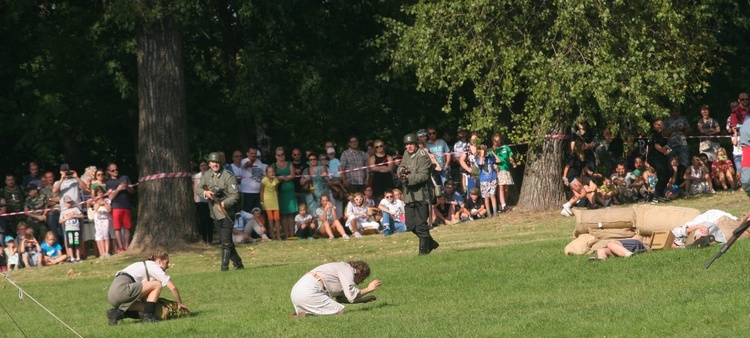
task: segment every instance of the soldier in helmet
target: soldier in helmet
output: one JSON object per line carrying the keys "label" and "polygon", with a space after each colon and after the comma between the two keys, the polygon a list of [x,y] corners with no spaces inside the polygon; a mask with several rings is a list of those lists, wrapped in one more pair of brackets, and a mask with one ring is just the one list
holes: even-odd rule
{"label": "soldier in helmet", "polygon": [[195,189],[195,194],[203,197],[209,201],[211,216],[214,220],[214,224],[220,228],[220,239],[222,247],[221,271],[227,271],[230,259],[233,262],[235,270],[244,268],[242,261],[236,250],[232,237],[233,222],[229,215],[234,215],[236,205],[238,201],[238,194],[237,181],[232,172],[225,169],[222,161],[221,154],[217,152],[211,152],[208,157],[210,172],[205,172]]}
{"label": "soldier in helmet", "polygon": [[419,255],[429,254],[432,250],[436,249],[439,245],[430,235],[428,221],[430,213],[429,211],[430,191],[430,169],[432,165],[429,155],[423,150],[419,149],[418,144],[419,140],[416,134],[412,133],[404,136],[405,151],[400,165],[397,170],[398,176],[403,186],[403,201],[405,204],[405,222],[408,230],[412,232],[419,237]]}

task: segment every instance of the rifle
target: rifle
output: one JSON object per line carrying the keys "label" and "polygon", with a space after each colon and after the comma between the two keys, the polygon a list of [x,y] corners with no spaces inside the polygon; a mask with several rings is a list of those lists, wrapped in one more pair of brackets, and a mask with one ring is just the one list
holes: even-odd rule
{"label": "rifle", "polygon": [[229,217],[226,210],[220,201],[216,201],[215,199],[218,199],[219,196],[215,196],[220,193],[211,189],[209,189],[207,185],[203,186],[204,191],[210,191],[214,193],[214,198],[208,200],[212,203],[210,204],[215,204],[224,214],[225,216]]}
{"label": "rifle", "polygon": [[705,268],[708,269],[714,261],[723,255],[734,243],[750,226],[750,220],[745,220],[739,227],[734,230],[732,236],[724,245],[708,264],[705,265]]}

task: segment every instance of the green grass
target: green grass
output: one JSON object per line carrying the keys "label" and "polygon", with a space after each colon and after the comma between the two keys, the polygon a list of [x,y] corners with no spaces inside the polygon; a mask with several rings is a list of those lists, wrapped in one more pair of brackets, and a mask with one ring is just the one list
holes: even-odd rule
{"label": "green grass", "polygon": [[[375,235],[359,240],[286,241],[243,246],[238,249],[249,269],[222,273],[218,271],[218,247],[194,246],[184,251],[172,253],[170,273],[193,315],[150,325],[128,320],[113,328],[106,325],[107,291],[114,272],[146,255],[118,255],[112,258],[8,273],[11,279],[85,337],[258,336],[264,337],[413,336],[417,337],[516,336],[741,336],[750,329],[747,313],[750,307],[744,286],[749,270],[750,241],[740,241],[708,270],[702,268],[720,247],[703,250],[663,250],[628,258],[589,263],[584,256],[565,256],[562,249],[572,238],[574,219],[561,217],[557,212],[531,213],[518,210],[497,219],[439,227],[432,233],[442,246],[430,256],[418,257],[416,239],[411,233],[385,237]],[[293,285],[305,272],[321,263],[362,259],[371,263],[372,277],[383,280],[383,286],[375,292],[377,302],[347,306],[345,315],[288,320],[293,309],[288,296]],[[28,298],[18,299],[18,290],[4,279],[0,286],[0,323],[5,337],[73,336],[71,332]],[[740,217],[748,198],[740,192],[676,201],[672,205],[724,210]],[[168,291],[161,295],[171,298]]]}

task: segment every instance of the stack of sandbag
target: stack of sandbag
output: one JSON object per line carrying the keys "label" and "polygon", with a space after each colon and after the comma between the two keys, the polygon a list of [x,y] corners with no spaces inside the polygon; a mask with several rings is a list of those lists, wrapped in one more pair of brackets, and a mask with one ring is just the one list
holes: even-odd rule
{"label": "stack of sandbag", "polygon": [[655,230],[668,230],[692,220],[700,214],[699,210],[691,208],[668,206],[656,206],[643,204],[634,206],[620,207],[615,207],[593,210],[576,210],[575,214],[576,220],[576,227],[574,233],[575,239],[565,247],[564,253],[571,255],[589,254],[604,246],[612,239],[621,239],[638,237],[647,242]]}

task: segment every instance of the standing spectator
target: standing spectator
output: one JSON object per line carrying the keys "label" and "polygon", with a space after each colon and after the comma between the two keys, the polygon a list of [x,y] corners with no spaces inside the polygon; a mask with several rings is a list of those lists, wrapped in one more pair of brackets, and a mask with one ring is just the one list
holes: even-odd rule
{"label": "standing spectator", "polygon": [[209,154],[208,160],[210,171],[205,172],[198,185],[194,190],[195,194],[201,195],[209,201],[211,216],[214,220],[214,225],[220,229],[220,239],[222,246],[221,271],[227,271],[230,259],[233,263],[236,270],[245,268],[240,257],[237,252],[232,237],[233,223],[229,215],[234,215],[235,208],[239,199],[238,197],[237,182],[232,173],[224,169],[221,160],[221,155],[217,152],[213,152]]}
{"label": "standing spectator", "polygon": [[294,187],[295,171],[294,165],[286,161],[284,147],[276,147],[276,162],[273,166],[275,169],[276,177],[280,182],[278,199],[279,207],[280,220],[284,233],[284,237],[292,237],[294,230],[294,218],[298,210],[298,204],[296,198]]}
{"label": "standing spectator", "polygon": [[238,182],[237,181],[238,185],[242,176],[242,167],[241,165],[243,158],[242,152],[239,150],[234,150],[232,156],[232,163],[230,163],[227,167],[234,175]]}
{"label": "standing spectator", "polygon": [[[11,213],[24,211],[24,205],[25,195],[23,189],[16,184],[16,180],[14,176],[8,173],[5,178],[5,182],[6,186],[2,190],[0,197],[5,198],[6,212]],[[17,224],[27,218],[23,215],[7,216],[8,227],[12,229],[16,227]]]}
{"label": "standing spectator", "polygon": [[481,145],[478,151],[476,162],[477,167],[480,169],[479,179],[480,183],[480,190],[481,196],[484,201],[484,205],[487,213],[491,216],[495,216],[498,212],[496,196],[497,182],[497,169],[494,155],[488,154],[488,151],[485,145]]}
{"label": "standing spectator", "polygon": [[82,221],[84,216],[80,209],[70,196],[65,196],[61,204],[65,204],[66,208],[61,212],[59,222],[60,224],[64,224],[66,249],[70,262],[81,262],[81,249],[80,244],[82,243],[81,230]]}
{"label": "standing spectator", "polygon": [[342,182],[342,176],[340,172],[341,161],[335,157],[335,150],[332,146],[326,149],[328,170],[330,175],[330,178],[328,184],[333,194],[334,200],[332,201],[338,210],[343,209],[343,201],[348,201],[348,193]]}
{"label": "standing spectator", "polygon": [[325,154],[320,154],[317,158],[315,154],[311,154],[308,158],[310,165],[303,172],[300,184],[307,185],[313,185],[305,198],[305,203],[310,211],[313,211],[318,209],[320,205],[320,200],[321,196],[327,196],[330,194],[330,190],[327,184],[328,168],[322,162],[326,159]]}
{"label": "standing spectator", "polygon": [[97,187],[102,187],[104,190],[106,187],[106,178],[107,180],[106,172],[102,169],[96,169],[96,170],[91,181],[89,185],[89,189],[93,192]]}
{"label": "standing spectator", "polygon": [[[462,167],[459,160],[464,152],[465,152],[469,145],[467,135],[468,131],[466,127],[459,126],[457,130],[457,135],[458,139],[454,142],[453,147],[453,151],[452,155],[453,159],[451,162],[451,171],[452,181],[457,182],[462,181]],[[465,189],[462,193],[466,193]]]}
{"label": "standing spectator", "polygon": [[[127,250],[129,245],[130,233],[132,227],[130,203],[130,197],[134,192],[131,182],[128,176],[119,174],[118,168],[116,164],[112,163],[108,166],[109,179],[106,183],[106,189],[108,192],[108,196],[112,203],[112,214],[116,240],[117,251],[122,252]],[[123,231],[124,235],[120,233]]]}
{"label": "standing spectator", "polygon": [[375,154],[369,158],[368,163],[373,181],[372,188],[373,194],[377,200],[381,199],[385,191],[393,188],[393,177],[392,173],[394,165],[393,158],[385,152],[384,142],[378,139],[374,141]]}
{"label": "standing spectator", "polygon": [[748,111],[750,107],[750,102],[747,93],[740,93],[738,97],[738,105],[732,109],[732,112],[730,116],[730,129],[735,129],[738,124],[743,124],[744,120],[748,115]]}
{"label": "standing spectator", "polygon": [[243,201],[242,210],[249,212],[255,208],[260,208],[260,198],[261,180],[265,174],[266,166],[259,158],[259,150],[255,147],[250,147],[247,153],[247,158],[242,160],[241,165],[242,168],[240,189]]}
{"label": "standing spectator", "polygon": [[40,195],[45,195],[48,199],[47,205],[48,209],[46,220],[47,229],[53,232],[57,237],[58,242],[61,242],[62,233],[58,223],[60,210],[59,205],[60,198],[58,193],[53,193],[53,188],[55,181],[54,173],[50,171],[44,173],[41,183],[40,190]]}
{"label": "standing spectator", "polygon": [[442,169],[439,173],[441,178],[441,182],[437,182],[441,185],[444,185],[450,178],[450,173],[451,151],[447,144],[444,140],[437,138],[437,129],[433,126],[427,126],[427,133],[428,139],[425,143],[425,147],[429,149],[431,154]]}
{"label": "standing spectator", "polygon": [[[666,127],[662,133],[663,136],[668,137],[668,144],[671,149],[671,152],[680,157],[680,163],[685,166],[688,166],[690,161],[688,152],[686,135],[691,132],[690,124],[684,116],[680,115],[679,110],[675,108],[671,111],[670,118],[664,125]],[[662,175],[660,173],[658,178],[662,179]],[[659,172],[658,167],[656,172]]]}
{"label": "standing spectator", "polygon": [[278,195],[279,186],[280,182],[273,167],[266,167],[266,175],[261,182],[261,205],[263,210],[265,210],[269,224],[270,235],[273,240],[281,240],[280,229],[279,200]]}
{"label": "standing spectator", "polygon": [[294,183],[294,188],[297,204],[304,204],[307,195],[309,191],[309,185],[305,186],[302,185],[301,182],[303,172],[309,167],[308,163],[302,159],[302,153],[300,149],[294,148],[292,151],[292,163],[294,170],[295,174]]}
{"label": "standing spectator", "polygon": [[38,187],[35,183],[30,183],[28,186],[28,196],[25,201],[24,207],[24,211],[26,215],[26,221],[28,226],[34,230],[36,234],[41,235],[46,234],[47,230],[46,224],[47,210],[47,202],[48,198],[45,196],[40,194]]}
{"label": "standing spectator", "polygon": [[739,130],[735,129],[732,133],[733,133],[732,139],[733,149],[733,157],[735,168],[735,185],[736,183],[735,189],[739,189],[741,187],[741,183],[740,179],[742,166],[741,167],[742,161],[742,157],[743,153],[742,148],[739,141]]}
{"label": "standing spectator", "polygon": [[407,229],[413,232],[419,239],[419,254],[424,255],[439,247],[439,243],[434,240],[430,234],[430,229],[427,223],[430,215],[429,192],[430,170],[431,162],[428,154],[418,148],[418,137],[414,134],[406,134],[403,139],[406,150],[404,153],[403,159],[397,170],[398,176],[404,187],[405,218]]}
{"label": "standing spectator", "polygon": [[[654,130],[647,146],[647,161],[650,166],[654,167],[658,181],[655,187],[654,196],[651,202],[658,202],[658,198],[663,197],[664,192],[670,177],[669,172],[667,157],[673,150],[666,147],[668,141],[663,137],[664,123],[662,120],[656,120],[653,125]],[[678,121],[673,124],[673,133],[681,133],[682,130],[690,130],[682,121],[685,117],[676,116],[673,110],[672,121]],[[681,137],[677,136],[681,143],[685,141],[683,132]],[[687,151],[686,143],[680,149]],[[682,164],[682,154],[674,154],[679,157]]]}
{"label": "standing spectator", "polygon": [[198,220],[198,227],[201,238],[208,245],[212,244],[214,229],[213,223],[211,220],[210,210],[208,200],[200,193],[195,192],[203,189],[199,185],[199,184],[203,176],[208,172],[209,168],[207,161],[201,161],[198,168],[198,172],[193,175],[193,179],[194,197]]}
{"label": "standing spectator", "polygon": [[477,150],[478,140],[478,134],[472,133],[468,144],[461,154],[459,161],[462,171],[463,176],[462,181],[462,187],[464,192],[467,193],[473,188],[477,186],[478,170],[474,170],[476,160],[475,155]]}
{"label": "standing spectator", "polygon": [[93,197],[89,202],[89,204],[95,212],[94,220],[95,226],[95,234],[94,238],[96,242],[98,251],[101,258],[109,257],[110,245],[111,210],[112,212],[111,201],[108,199],[103,186],[97,186],[92,192]]}
{"label": "standing spectator", "polygon": [[32,183],[37,184],[35,185],[40,186],[41,184],[42,175],[40,174],[38,164],[32,161],[29,165],[29,174],[23,177],[22,183],[21,185],[23,189],[27,189],[28,185]]}
{"label": "standing spectator", "polygon": [[[5,222],[6,217],[0,217],[0,238],[5,238],[9,232]],[[0,198],[0,214],[5,214],[6,212],[5,199],[1,197]],[[1,244],[0,242],[0,247],[5,247],[5,243],[4,240]]]}
{"label": "standing spectator", "polygon": [[349,148],[341,153],[341,165],[339,169],[343,179],[342,183],[349,193],[358,192],[363,192],[367,179],[367,175],[368,171],[364,168],[367,163],[367,154],[359,149],[357,137],[351,136],[349,139]]}
{"label": "standing spectator", "polygon": [[495,133],[492,137],[493,148],[492,149],[492,154],[495,158],[497,166],[497,176],[498,190],[497,194],[501,205],[499,211],[505,213],[511,210],[506,203],[508,196],[508,187],[514,184],[510,170],[511,166],[516,169],[516,164],[513,157],[514,154],[509,146],[503,144],[503,138],[499,133]]}
{"label": "standing spectator", "polygon": [[700,142],[699,153],[706,153],[710,161],[715,161],[716,159],[717,151],[720,146],[718,140],[714,136],[720,133],[721,129],[719,123],[714,119],[710,117],[709,105],[703,105],[700,110],[702,117],[697,123],[698,130],[702,135],[708,137]]}

